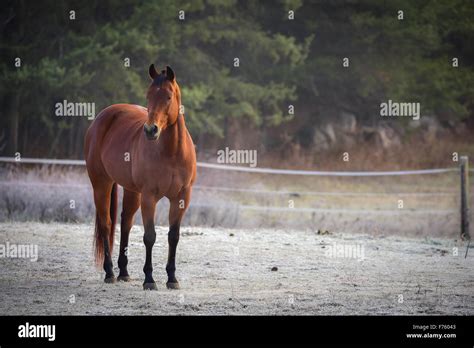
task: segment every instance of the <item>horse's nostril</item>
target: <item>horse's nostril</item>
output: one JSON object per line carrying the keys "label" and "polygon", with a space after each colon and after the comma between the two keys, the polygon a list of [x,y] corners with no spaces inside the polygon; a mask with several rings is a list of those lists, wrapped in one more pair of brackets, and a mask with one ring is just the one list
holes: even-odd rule
{"label": "horse's nostril", "polygon": [[154,134],[156,133],[158,129],[156,125],[150,126],[149,126],[145,124],[144,126],[144,130],[145,132],[150,134]]}
{"label": "horse's nostril", "polygon": [[146,123],[144,126],[144,131],[147,138],[151,140],[156,139],[158,138],[160,131],[160,130],[156,125],[150,126],[149,127]]}

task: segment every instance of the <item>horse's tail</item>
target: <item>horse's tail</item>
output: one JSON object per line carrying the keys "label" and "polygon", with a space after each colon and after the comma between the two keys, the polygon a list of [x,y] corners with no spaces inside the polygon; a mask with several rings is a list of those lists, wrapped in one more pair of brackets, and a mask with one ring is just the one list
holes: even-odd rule
{"label": "horse's tail", "polygon": [[[110,217],[111,221],[110,230],[106,232],[108,233],[108,237],[109,253],[112,254],[114,242],[115,233],[115,229],[117,217],[118,192],[116,182],[112,187],[110,205]],[[104,244],[102,241],[102,237],[101,232],[99,228],[99,221],[97,212],[96,211],[95,230],[95,238],[94,242],[95,250],[95,261],[98,266],[101,266],[104,260],[104,255],[105,251],[104,248]]]}

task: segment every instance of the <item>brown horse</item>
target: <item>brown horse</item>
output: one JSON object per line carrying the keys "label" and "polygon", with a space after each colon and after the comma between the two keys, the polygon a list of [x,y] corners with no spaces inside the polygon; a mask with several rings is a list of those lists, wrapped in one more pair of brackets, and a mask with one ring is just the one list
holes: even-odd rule
{"label": "brown horse", "polygon": [[136,211],[141,207],[144,230],[143,240],[146,247],[146,260],[143,270],[145,274],[144,289],[157,289],[152,273],[152,250],[156,237],[154,220],[156,203],[165,196],[170,200],[168,241],[169,250],[166,268],[168,277],[167,284],[168,289],[179,289],[179,284],[175,276],[175,259],[181,221],[190,201],[191,191],[196,175],[196,156],[193,141],[186,127],[184,117],[180,112],[181,98],[180,90],[173,71],[169,66],[158,74],[153,64],[148,68],[152,82],[148,89],[147,97],[148,109],[138,105],[118,104],[110,106],[101,111],[89,128],[86,134],[84,150],[88,173],[93,187],[96,212],[95,239],[95,255],[97,264],[103,263],[106,284],[115,282],[111,255],[113,246],[117,207],[117,183],[124,188],[121,228],[120,251],[118,261],[120,272],[117,280],[130,281],[127,269],[128,260],[127,256],[129,233],[133,223]]}

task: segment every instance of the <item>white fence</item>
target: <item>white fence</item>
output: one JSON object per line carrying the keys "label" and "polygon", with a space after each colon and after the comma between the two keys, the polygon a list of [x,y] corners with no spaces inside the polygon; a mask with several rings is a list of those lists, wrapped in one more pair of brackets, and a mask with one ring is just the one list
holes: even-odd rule
{"label": "white fence", "polygon": [[[215,170],[231,171],[252,173],[269,174],[311,176],[348,177],[402,176],[413,175],[433,175],[460,171],[458,167],[417,170],[389,171],[314,171],[243,167],[210,163],[198,162],[197,167]],[[443,196],[459,196],[459,190],[432,192],[337,192],[315,191],[278,191],[243,188],[211,186],[195,185],[194,189],[205,191],[235,192],[250,193],[261,195],[268,195],[289,196],[293,195],[306,196],[310,195],[319,196],[396,196],[400,197],[411,196],[424,196],[428,197]],[[389,210],[339,209],[309,208],[296,208],[250,205],[239,205],[239,209],[250,211],[283,212],[305,212],[328,213],[357,214],[374,213],[384,215],[411,214],[457,214],[459,210],[453,209],[407,210],[409,209]],[[62,165],[69,166],[85,166],[85,161],[79,160],[24,158],[0,157],[0,162],[8,163],[25,164]],[[61,184],[36,182],[16,183],[16,185],[61,186]],[[91,186],[84,184],[74,184],[74,186],[86,188]],[[0,181],[0,185],[10,185],[9,181]]]}
{"label": "white fence", "polygon": [[[201,162],[197,162],[197,167],[207,168],[221,170],[226,170],[243,172],[267,174],[293,175],[314,176],[351,176],[355,177],[360,176],[390,176],[411,175],[436,174],[457,171],[460,170],[455,167],[451,168],[416,170],[392,171],[317,171],[295,170],[282,169],[260,168],[256,168],[218,164]],[[8,157],[0,157],[0,162],[19,163],[41,164],[54,165],[73,165],[85,166],[85,160],[46,159],[32,158],[19,158],[19,159]]]}

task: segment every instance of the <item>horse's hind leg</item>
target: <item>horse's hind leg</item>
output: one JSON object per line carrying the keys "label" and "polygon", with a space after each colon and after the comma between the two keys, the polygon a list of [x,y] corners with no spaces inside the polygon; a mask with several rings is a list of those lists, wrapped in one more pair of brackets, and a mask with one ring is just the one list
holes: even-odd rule
{"label": "horse's hind leg", "polygon": [[124,189],[123,203],[123,207],[121,217],[121,227],[120,250],[118,261],[118,264],[120,271],[117,281],[129,281],[130,279],[127,268],[128,260],[128,249],[129,235],[131,228],[133,224],[135,214],[138,209],[140,205],[140,194]]}
{"label": "horse's hind leg", "polygon": [[96,210],[96,236],[95,240],[96,246],[96,261],[99,262],[103,259],[103,268],[106,274],[104,281],[107,283],[114,283],[115,279],[111,255],[113,244],[113,234],[112,227],[113,225],[111,215],[111,207],[112,191],[114,184],[110,181],[102,181],[99,183],[93,183],[94,195],[94,199]]}
{"label": "horse's hind leg", "polygon": [[179,283],[175,276],[176,265],[175,267],[176,250],[179,241],[180,231],[180,226],[182,218],[190,202],[191,188],[189,188],[182,191],[180,195],[175,199],[170,200],[170,204],[169,219],[170,229],[168,233],[168,240],[169,248],[168,259],[166,269],[168,277],[167,284],[166,283],[168,289],[179,289]]}

